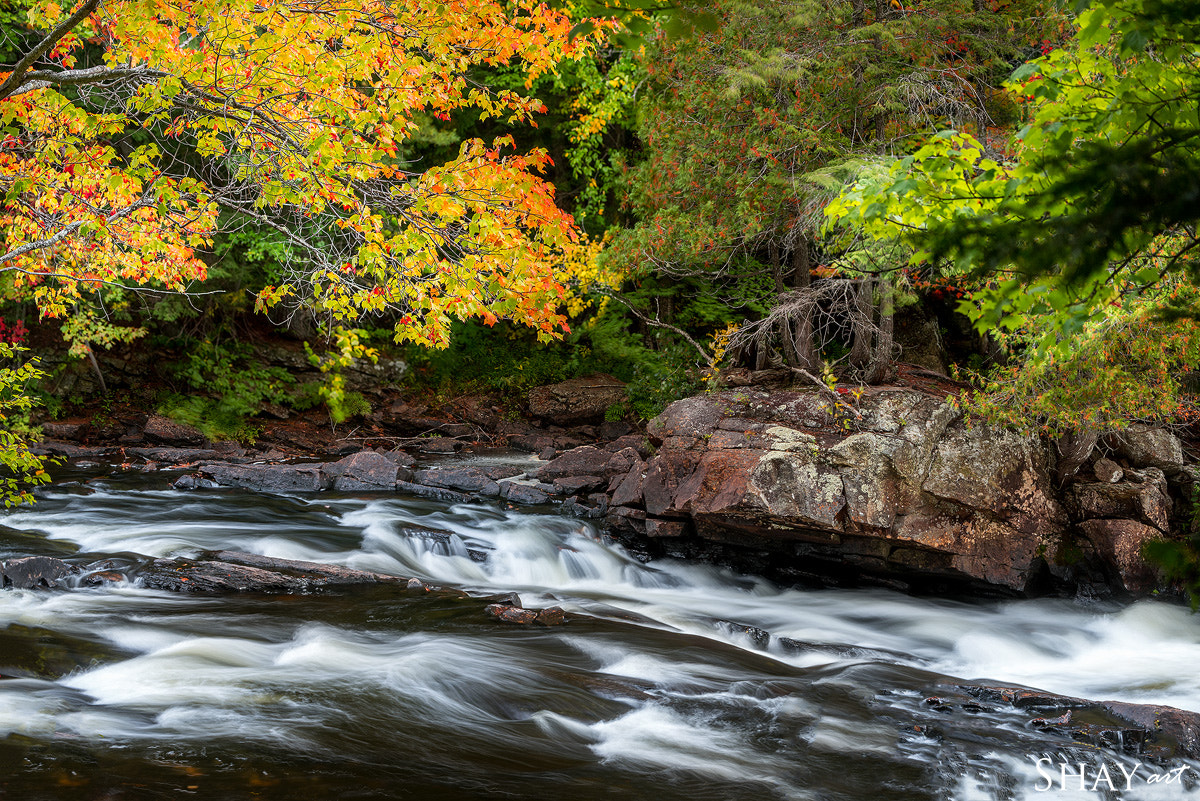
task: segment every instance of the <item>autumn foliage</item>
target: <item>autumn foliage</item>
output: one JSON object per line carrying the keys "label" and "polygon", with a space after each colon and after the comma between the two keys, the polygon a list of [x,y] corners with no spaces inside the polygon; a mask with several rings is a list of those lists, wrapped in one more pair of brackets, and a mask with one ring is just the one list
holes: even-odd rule
{"label": "autumn foliage", "polygon": [[572,218],[556,206],[553,188],[537,174],[550,160],[545,151],[517,152],[510,138],[464,141],[455,159],[439,164],[412,163],[404,150],[419,114],[447,120],[466,109],[484,118],[533,124],[543,105],[525,92],[489,89],[480,72],[503,65],[519,65],[531,82],[564,60],[585,56],[604,26],[572,39],[568,15],[532,0],[398,0],[386,3],[363,0],[104,2],[88,0],[74,9],[47,2],[30,10],[31,45],[0,85],[0,221],[0,270],[18,276],[16,288],[34,294],[44,315],[63,315],[87,292],[118,283],[185,289],[206,276],[202,253],[218,230],[250,225],[274,229],[287,243],[288,262],[279,282],[260,293],[260,308],[302,302],[332,322],[387,310],[396,322],[396,339],[444,346],[451,318],[509,319],[534,326],[545,339],[564,329],[556,271],[575,257],[579,237]]}

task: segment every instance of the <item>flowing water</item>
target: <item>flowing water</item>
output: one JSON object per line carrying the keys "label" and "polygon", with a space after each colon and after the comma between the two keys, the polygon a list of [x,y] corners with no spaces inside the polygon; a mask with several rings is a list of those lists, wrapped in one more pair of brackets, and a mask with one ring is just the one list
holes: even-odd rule
{"label": "flowing water", "polygon": [[[940,683],[975,679],[1020,684],[1069,695],[1168,704],[1200,712],[1200,622],[1181,607],[1152,602],[1121,606],[1055,600],[977,603],[912,598],[882,591],[792,590],[706,566],[667,561],[640,564],[581,520],[477,504],[449,505],[400,497],[334,495],[272,497],[237,491],[172,492],[165,475],[78,475],[44,493],[36,508],[7,514],[0,529],[0,557],[51,554],[82,564],[106,557],[132,565],[143,555],[176,556],[226,548],[411,576],[481,594],[518,591],[526,607],[560,606],[576,614],[564,627],[516,626],[487,618],[477,600],[378,587],[312,596],[188,596],[140,588],[135,582],[95,588],[0,591],[0,797],[16,799],[260,798],[265,799],[837,799],[1180,798],[1193,794],[1194,769],[1170,784],[1147,782],[1148,764],[1127,792],[1110,793],[1105,782],[1060,781],[1059,761],[1108,768],[1118,788],[1142,757],[1091,748],[1029,726],[1029,713],[987,706],[946,716],[924,702]],[[1052,759],[1053,788],[1033,760]]]}

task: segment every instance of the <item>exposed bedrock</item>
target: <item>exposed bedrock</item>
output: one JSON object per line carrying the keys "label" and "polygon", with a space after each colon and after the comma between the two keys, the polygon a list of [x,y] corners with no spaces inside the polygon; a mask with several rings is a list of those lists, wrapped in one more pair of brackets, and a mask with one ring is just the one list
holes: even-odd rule
{"label": "exposed bedrock", "polygon": [[657,540],[657,549],[682,556],[704,552],[706,544],[722,544],[758,551],[800,577],[849,579],[908,587],[958,585],[970,590],[1010,594],[1097,589],[1147,593],[1161,582],[1140,554],[1145,542],[1170,535],[1173,509],[1169,476],[1187,476],[1178,439],[1166,431],[1134,428],[1109,442],[1098,439],[1064,457],[1059,443],[968,422],[952,403],[915,391],[890,389],[867,393],[856,403],[837,404],[815,392],[741,390],[715,393],[677,401],[650,424],[649,434],[660,447],[646,460],[636,456],[628,471],[610,478],[611,507],[607,518],[616,533]]}

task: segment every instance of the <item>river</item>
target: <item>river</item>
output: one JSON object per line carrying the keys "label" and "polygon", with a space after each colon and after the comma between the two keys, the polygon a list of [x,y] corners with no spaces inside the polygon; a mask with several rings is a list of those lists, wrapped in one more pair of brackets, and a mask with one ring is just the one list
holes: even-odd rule
{"label": "river", "polygon": [[44,553],[82,564],[103,558],[134,565],[138,554],[164,556],[227,548],[409,576],[482,594],[517,591],[526,607],[560,606],[576,615],[564,627],[520,627],[487,618],[478,602],[381,586],[313,596],[189,596],[145,589],[129,582],[97,588],[0,591],[0,797],[15,799],[468,799],[847,799],[1181,798],[1193,794],[1195,765],[1173,784],[1135,781],[1127,793],[1060,782],[1059,762],[1109,769],[1119,788],[1141,757],[1082,746],[1035,728],[1015,709],[986,707],[945,716],[925,702],[939,684],[963,680],[1014,683],[1075,696],[1167,704],[1200,712],[1200,621],[1179,606],[1149,601],[1126,605],[1060,600],[973,602],[915,598],[884,591],[786,589],[711,567],[670,561],[639,563],[578,519],[504,509],[493,503],[449,505],[402,497],[336,495],[273,497],[238,491],[173,491],[165,474],[117,473],[68,471],[29,508],[7,512],[0,530],[0,558]]}

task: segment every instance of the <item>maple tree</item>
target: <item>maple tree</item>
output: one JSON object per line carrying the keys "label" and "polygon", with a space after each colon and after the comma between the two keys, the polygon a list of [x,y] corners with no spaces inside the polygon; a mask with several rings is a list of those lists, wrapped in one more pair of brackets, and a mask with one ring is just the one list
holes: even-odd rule
{"label": "maple tree", "polygon": [[0,220],[5,230],[0,269],[12,277],[12,291],[32,294],[44,315],[67,315],[86,292],[113,285],[140,285],[180,291],[206,276],[202,253],[218,229],[252,224],[278,233],[288,247],[283,279],[259,293],[259,308],[300,301],[333,323],[371,313],[392,312],[397,339],[444,347],[452,318],[509,319],[536,327],[542,339],[564,330],[559,277],[578,252],[579,236],[571,217],[556,207],[553,188],[537,174],[549,161],[545,151],[516,152],[510,137],[464,141],[454,158],[439,164],[411,164],[402,155],[418,114],[447,119],[465,109],[510,123],[534,121],[543,104],[528,93],[488,88],[475,74],[480,68],[519,63],[531,82],[564,60],[586,56],[603,29],[574,37],[568,12],[532,0],[254,1],[249,0],[85,1],[74,9],[37,1],[29,11],[28,24],[37,34],[0,76]]}

